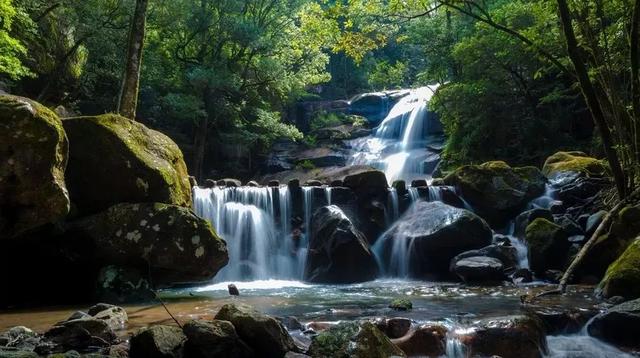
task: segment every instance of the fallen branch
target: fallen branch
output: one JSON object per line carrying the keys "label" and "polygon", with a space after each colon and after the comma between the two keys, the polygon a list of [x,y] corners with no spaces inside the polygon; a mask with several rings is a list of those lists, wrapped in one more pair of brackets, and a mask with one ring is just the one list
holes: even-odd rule
{"label": "fallen branch", "polygon": [[535,298],[556,294],[565,294],[569,281],[573,278],[573,273],[579,266],[583,260],[588,254],[591,249],[595,244],[597,240],[609,226],[614,217],[634,198],[640,194],[640,187],[625,198],[617,203],[606,215],[595,231],[587,242],[581,249],[563,275],[560,281],[557,289],[546,291],[536,295]]}

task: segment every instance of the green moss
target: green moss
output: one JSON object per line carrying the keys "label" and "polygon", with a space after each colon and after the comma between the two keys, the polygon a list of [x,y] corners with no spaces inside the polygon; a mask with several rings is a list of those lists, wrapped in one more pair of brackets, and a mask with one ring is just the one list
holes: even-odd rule
{"label": "green moss", "polygon": [[413,307],[412,303],[409,299],[403,298],[396,298],[398,299],[394,299],[389,305],[389,308],[396,310],[404,311],[411,310]]}
{"label": "green moss", "polygon": [[67,176],[74,201],[81,212],[96,212],[119,202],[160,202],[189,207],[191,203],[191,193],[186,165],[180,150],[172,140],[163,134],[150,129],[139,123],[114,114],[108,114],[94,117],[81,117],[65,119],[63,123],[71,141],[71,159]]}
{"label": "green moss", "polygon": [[588,156],[583,152],[559,152],[552,155],[546,160],[542,170],[545,175],[549,177],[562,172],[575,172],[590,176],[603,176],[609,174],[609,168],[606,162]]}
{"label": "green moss", "polygon": [[535,272],[541,273],[548,269],[562,269],[565,263],[566,258],[569,245],[566,235],[562,227],[544,218],[537,218],[526,227],[525,234],[526,241],[528,248],[528,256],[531,269]]}
{"label": "green moss", "polygon": [[609,266],[603,279],[598,286],[598,290],[601,295],[605,297],[622,296],[626,299],[634,299],[640,297],[640,239],[635,239],[619,258]]}
{"label": "green moss", "polygon": [[357,334],[359,327],[356,322],[344,322],[338,324],[319,334],[314,338],[309,349],[310,356],[315,358],[326,357],[347,357],[349,356],[347,352],[350,340]]}

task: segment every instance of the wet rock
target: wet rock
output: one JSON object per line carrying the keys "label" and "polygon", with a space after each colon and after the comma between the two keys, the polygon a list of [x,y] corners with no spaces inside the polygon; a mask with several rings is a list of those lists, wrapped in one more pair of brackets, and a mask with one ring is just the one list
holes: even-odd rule
{"label": "wet rock", "polygon": [[637,337],[640,337],[640,298],[611,307],[608,311],[596,316],[587,328],[589,334],[608,343],[634,349],[640,349],[640,342]]}
{"label": "wet rock", "polygon": [[424,325],[411,331],[403,337],[396,339],[392,339],[392,342],[402,350],[407,356],[412,357],[418,356],[435,357],[445,356],[445,349],[447,329],[443,326],[435,325]]}
{"label": "wet rock", "polygon": [[469,165],[460,167],[444,178],[445,184],[456,186],[460,191],[462,196],[466,199],[479,215],[485,219],[492,225],[501,226],[520,212],[528,202],[544,193],[546,180],[540,171],[534,167],[511,168],[505,162],[489,162],[479,165]]}
{"label": "wet rock", "polygon": [[344,185],[343,181],[338,179],[339,180],[332,180],[329,185],[331,187],[343,187]]}
{"label": "wet rock", "polygon": [[468,349],[467,354],[470,356],[499,356],[505,358],[541,358],[547,352],[546,337],[542,324],[538,319],[527,316],[517,316],[513,317],[496,319],[482,321],[477,329],[469,335],[461,339]]}
{"label": "wet rock", "polygon": [[557,270],[547,270],[543,273],[542,277],[547,280],[553,283],[559,283],[563,275],[563,271]]}
{"label": "wet rock", "polygon": [[311,222],[311,235],[304,276],[306,281],[318,283],[349,283],[373,280],[378,272],[375,258],[364,235],[358,230],[340,208],[334,205],[320,208],[313,216]]}
{"label": "wet rock", "polygon": [[412,243],[407,257],[400,260],[409,260],[400,264],[406,264],[411,275],[415,277],[422,277],[431,275],[440,276],[448,276],[450,263],[455,256],[469,250],[478,249],[491,244],[492,238],[491,230],[484,220],[468,210],[456,208],[440,202],[418,202],[381,237],[383,248],[383,258],[385,262],[390,262],[390,256],[392,247],[398,239],[404,241],[406,245]]}
{"label": "wet rock", "polygon": [[609,174],[609,169],[607,165],[604,161],[589,157],[583,152],[574,151],[572,152],[558,152],[549,157],[545,162],[542,171],[549,178],[557,177],[559,175],[567,175],[567,173],[578,173],[587,176],[603,176]]}
{"label": "wet rock", "polygon": [[69,225],[66,235],[69,239],[90,243],[93,249],[85,254],[91,255],[96,265],[121,265],[134,266],[142,272],[150,272],[155,285],[165,285],[205,281],[213,277],[228,261],[226,243],[216,235],[207,221],[198,217],[189,209],[177,206],[155,203],[119,204],[102,213],[77,221]]}
{"label": "wet rock", "polygon": [[224,178],[226,179],[222,179],[222,186],[231,187],[240,187],[242,186],[242,182],[240,180],[232,178]]}
{"label": "wet rock", "polygon": [[558,225],[562,227],[562,228],[568,236],[572,236],[583,235],[585,234],[584,230],[575,222],[569,217],[567,215],[561,216],[555,219],[555,221]]}
{"label": "wet rock", "polygon": [[296,161],[298,164],[303,163],[311,163],[315,167],[323,167],[342,166],[346,165],[347,159],[346,154],[339,151],[324,147],[316,148],[303,151],[296,155]]}
{"label": "wet rock", "polygon": [[562,269],[566,261],[569,244],[566,234],[562,228],[549,220],[542,218],[535,219],[527,228],[525,235],[528,248],[528,257],[531,270],[537,273],[542,273],[549,269]]}
{"label": "wet rock", "polygon": [[46,224],[58,221],[69,213],[70,203],[64,176],[68,158],[68,141],[58,116],[37,102],[21,97],[0,95],[0,198],[2,198],[0,208],[0,239],[13,238]]}
{"label": "wet rock", "polygon": [[293,352],[287,352],[284,357],[285,358],[309,358],[311,357],[305,354]]}
{"label": "wet rock", "polygon": [[100,303],[93,306],[88,309],[87,314],[95,318],[106,322],[109,327],[113,330],[116,331],[124,329],[128,321],[128,317],[127,313],[125,309],[121,307],[109,304],[104,303]]}
{"label": "wet rock", "polygon": [[238,288],[233,284],[229,284],[228,287],[228,291],[230,295],[235,296],[239,296],[240,294]]}
{"label": "wet rock", "polygon": [[513,275],[512,278],[515,283],[529,283],[533,281],[533,274],[530,270],[525,268],[521,268],[521,269],[516,270]]}
{"label": "wet rock", "polygon": [[213,188],[217,186],[217,182],[211,179],[206,179],[204,183],[204,188]]}
{"label": "wet rock", "polygon": [[260,186],[257,182],[252,180],[252,181],[247,182],[246,186],[251,187],[258,187]]}
{"label": "wet rock", "polygon": [[572,309],[564,310],[559,310],[551,308],[542,308],[533,310],[533,314],[542,321],[545,330],[548,335],[559,335],[574,334],[580,332],[581,330],[591,318],[597,314],[598,312],[594,310]]}
{"label": "wet rock", "polygon": [[64,352],[68,350],[77,350],[81,351],[89,349],[91,347],[107,347],[116,342],[117,336],[107,320],[92,318],[84,318],[61,322],[44,333],[44,338],[47,342],[52,344],[52,346],[38,346],[38,353],[43,353]]}
{"label": "wet rock", "polygon": [[300,188],[300,180],[298,179],[291,179],[290,181],[289,179],[287,186],[288,184],[289,189],[292,190],[299,188]]}
{"label": "wet rock", "polygon": [[537,218],[543,218],[549,221],[553,222],[554,220],[553,216],[550,210],[539,208],[526,211],[518,215],[515,220],[514,232],[514,236],[521,238],[524,238],[526,227]]}
{"label": "wet rock", "polygon": [[267,187],[278,187],[280,186],[280,182],[277,180],[272,180],[270,181],[269,181],[267,185],[269,186]]}
{"label": "wet rock", "polygon": [[26,352],[31,352],[40,344],[41,338],[36,332],[24,326],[15,326],[0,334],[0,356],[4,353],[1,349],[2,347],[6,347],[15,350]]}
{"label": "wet rock", "polygon": [[386,189],[388,186],[387,180],[385,175],[383,172],[376,170],[370,170],[368,171],[364,171],[359,173],[346,176],[343,181],[344,182],[344,186],[348,187],[357,192],[377,190],[381,189]]}
{"label": "wet rock", "polygon": [[640,298],[640,238],[636,238],[617,260],[610,265],[604,277],[598,286],[596,292],[601,296],[605,298],[616,296],[622,296],[628,299]]}
{"label": "wet rock", "polygon": [[483,256],[472,256],[459,259],[452,262],[452,272],[462,279],[465,283],[486,283],[502,281],[505,277],[503,270],[504,270],[504,266],[500,260],[491,257]]}
{"label": "wet rock", "polygon": [[118,203],[127,202],[157,202],[187,207],[191,207],[191,189],[186,166],[182,153],[178,147],[170,138],[159,132],[149,129],[140,123],[117,115],[108,114],[95,117],[82,117],[66,119],[62,123],[69,138],[70,154],[66,177],[72,200],[80,213],[85,214],[96,213]]}
{"label": "wet rock", "polygon": [[429,185],[425,179],[416,179],[418,180],[413,180],[411,183],[411,187],[417,188],[418,187],[425,187]]}
{"label": "wet rock", "polygon": [[241,340],[234,327],[230,322],[221,320],[205,321],[189,321],[183,326],[183,331],[187,339],[184,346],[185,356],[197,358],[234,358],[251,357],[255,356],[253,352],[246,343]]}
{"label": "wet rock", "polygon": [[392,339],[400,338],[404,336],[408,333],[410,329],[412,324],[411,320],[406,318],[394,317],[395,318],[381,319],[375,322],[377,328],[381,330],[388,337]]}
{"label": "wet rock", "polygon": [[462,259],[473,257],[487,257],[496,259],[500,262],[504,269],[513,268],[517,267],[518,263],[517,250],[515,247],[511,246],[510,241],[507,236],[508,241],[500,244],[494,244],[475,250],[466,251],[456,256],[452,261],[453,264]]}
{"label": "wet rock", "polygon": [[282,357],[287,352],[297,350],[293,340],[284,327],[279,321],[274,318],[255,311],[252,307],[242,304],[226,304],[220,310],[215,317],[216,320],[222,320],[231,322],[235,328],[240,338],[263,357]]}
{"label": "wet rock", "polygon": [[184,344],[187,338],[179,327],[158,325],[146,328],[139,331],[132,336],[130,340],[130,358],[181,358]]}
{"label": "wet rock", "polygon": [[585,232],[589,235],[593,234],[597,228],[603,220],[607,213],[606,211],[602,210],[596,213],[591,215],[587,220],[585,228]]}
{"label": "wet rock", "polygon": [[406,311],[410,310],[414,307],[413,306],[412,302],[408,299],[404,298],[398,298],[394,300],[389,304],[389,308],[399,311]]}
{"label": "wet rock", "polygon": [[292,316],[288,316],[284,317],[279,317],[280,322],[284,325],[287,330],[293,331],[298,330],[303,331],[305,327],[299,321],[296,317]]}
{"label": "wet rock", "polygon": [[363,323],[361,327],[357,322],[339,323],[334,326],[314,337],[308,353],[312,357],[316,358],[325,357],[343,357],[366,358],[387,358],[393,356],[399,356],[403,357],[406,355],[396,346],[373,324],[369,322]]}
{"label": "wet rock", "polygon": [[134,268],[118,267],[119,266],[110,265],[100,269],[97,280],[96,297],[100,300],[113,303],[145,302],[153,300],[156,297],[146,276],[141,273],[138,269]]}
{"label": "wet rock", "polygon": [[397,180],[393,182],[392,187],[395,189],[398,194],[399,195],[403,195],[408,192],[407,191],[406,184],[404,180]]}
{"label": "wet rock", "polygon": [[314,187],[320,187],[324,184],[318,180],[310,180],[304,183],[305,186]]}

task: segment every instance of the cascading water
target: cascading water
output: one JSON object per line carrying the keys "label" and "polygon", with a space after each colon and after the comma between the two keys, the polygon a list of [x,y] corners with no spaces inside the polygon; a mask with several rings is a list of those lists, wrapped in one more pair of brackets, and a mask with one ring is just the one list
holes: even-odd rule
{"label": "cascading water", "polygon": [[[230,259],[229,264],[221,270],[216,280],[260,280],[276,278],[283,279],[301,279],[306,255],[306,243],[302,242],[297,246],[291,235],[291,202],[289,189],[284,186],[279,188],[256,188],[252,187],[230,188],[215,188],[211,189],[193,188],[194,211],[200,216],[210,221],[216,230],[227,241]],[[300,240],[306,240],[302,234]],[[276,205],[275,194],[278,199]]]}
{"label": "cascading water", "polygon": [[353,141],[352,146],[355,152],[349,164],[362,164],[371,165],[384,171],[390,183],[398,179],[408,180],[414,177],[425,177],[425,173],[424,162],[438,155],[428,150],[429,139],[425,133],[429,132],[428,123],[429,116],[434,116],[427,108],[428,103],[438,86],[437,85],[415,89],[393,106],[389,113],[377,129],[373,136]]}

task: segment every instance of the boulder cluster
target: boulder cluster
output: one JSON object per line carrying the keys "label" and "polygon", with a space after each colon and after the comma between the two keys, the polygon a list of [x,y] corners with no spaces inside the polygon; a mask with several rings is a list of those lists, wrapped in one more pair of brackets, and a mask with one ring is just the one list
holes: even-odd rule
{"label": "boulder cluster", "polygon": [[[182,153],[176,144],[166,136],[139,123],[117,115],[109,114],[94,117],[60,118],[46,107],[26,98],[5,95],[0,97],[0,228],[0,263],[4,272],[11,272],[4,283],[9,289],[0,298],[0,306],[27,304],[45,292],[57,292],[50,302],[68,303],[104,297],[116,302],[135,297],[149,297],[151,288],[183,283],[203,282],[211,278],[228,262],[226,244],[213,230],[208,222],[197,217],[191,210],[191,187]],[[38,273],[39,285],[32,285],[34,272]]]}

